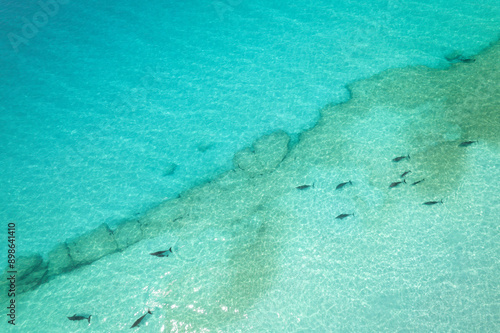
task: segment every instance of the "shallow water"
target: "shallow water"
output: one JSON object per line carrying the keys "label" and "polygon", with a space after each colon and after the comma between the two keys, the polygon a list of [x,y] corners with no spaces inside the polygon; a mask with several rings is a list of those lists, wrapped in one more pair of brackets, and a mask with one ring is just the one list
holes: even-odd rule
{"label": "shallow water", "polygon": [[[199,180],[228,168],[233,153],[263,132],[290,124],[289,132],[294,135],[314,122],[314,107],[345,98],[317,97],[322,88],[334,89],[330,76],[343,65],[332,63],[332,72],[317,67],[324,59],[310,51],[300,65],[292,66],[291,78],[300,70],[311,75],[300,85],[287,84],[284,94],[279,86],[288,80],[278,60],[263,79],[270,86],[268,102],[256,103],[262,96],[258,89],[241,95],[248,98],[221,128],[253,127],[240,141],[218,128],[212,130],[225,139],[217,142],[184,136],[185,119],[168,112],[166,103],[148,110],[134,109],[134,115],[120,118],[97,107],[74,116],[20,111],[31,102],[45,112],[49,99],[52,107],[68,110],[69,101],[55,103],[60,93],[7,101],[5,108],[15,106],[19,113],[1,113],[9,121],[2,135],[10,136],[2,160],[13,182],[5,181],[5,215],[19,221],[19,249],[45,253],[55,244],[114,218],[129,218],[131,211],[159,202],[194,184],[202,184],[182,193],[180,198],[138,217],[157,227],[159,232],[148,231],[149,237],[123,250],[55,278],[32,291],[17,296],[17,324],[14,329],[2,320],[1,331],[43,332],[118,332],[128,328],[150,308],[154,313],[138,331],[307,332],[439,331],[494,332],[499,330],[498,229],[499,204],[499,94],[498,43],[473,58],[477,61],[450,65],[441,57],[453,48],[450,43],[430,51],[423,48],[411,62],[442,68],[413,67],[390,70],[368,77],[382,69],[407,65],[404,52],[387,59],[387,49],[370,47],[362,35],[353,34],[356,45],[353,49],[343,48],[353,65],[339,81],[366,77],[348,86],[350,101],[323,107],[316,126],[294,138],[287,156],[272,173],[249,174],[238,168],[204,183]],[[297,5],[253,4],[242,2],[225,12],[221,24],[230,37],[236,21],[255,27],[257,18],[277,17],[276,30],[286,22],[317,31],[314,21],[319,12],[328,13],[328,7],[310,12]],[[181,162],[169,184],[158,184],[170,160],[160,157],[164,136],[170,130],[186,143],[184,154],[194,159]],[[126,81],[120,91],[133,92],[135,106],[158,103],[163,77],[141,86],[141,77],[150,80],[145,62],[134,83]],[[266,124],[276,109],[287,109],[286,95],[296,96],[297,107],[311,112],[299,120],[290,109],[264,127],[247,122],[253,117]],[[473,26],[484,23],[495,7],[478,7],[479,18],[452,15],[457,7],[435,15],[459,17]],[[125,22],[130,9],[126,3],[119,14],[106,5],[87,14]],[[434,25],[424,37],[408,28],[411,42],[445,43]],[[472,34],[458,48],[477,51],[489,38]],[[194,133],[221,115],[211,112],[189,124]],[[75,91],[88,93],[72,103],[90,104],[92,89],[84,79]],[[43,183],[30,182],[30,176],[54,185],[54,192],[38,190],[35,199],[30,188]],[[74,151],[65,140],[73,136],[79,150],[50,159],[52,151]],[[395,20],[406,5],[401,2],[387,2],[391,14]],[[36,52],[45,38],[42,31],[23,52]],[[396,36],[397,19],[382,27],[382,36]],[[66,320],[74,314],[92,314],[91,324]],[[406,184],[390,189],[389,185],[410,169]],[[312,80],[319,83],[313,96],[300,93]],[[173,247],[173,255],[159,259],[148,254]],[[444,1],[432,7],[422,4],[415,11],[423,14],[445,5]],[[57,122],[74,117],[82,121],[71,127]],[[234,123],[251,104],[257,111]],[[405,22],[428,22],[414,12]],[[131,68],[134,56],[123,58],[122,69]],[[179,124],[163,129],[165,118],[178,120]],[[208,82],[190,77],[194,89]],[[411,158],[394,164],[392,158],[410,154]],[[337,184],[350,180],[354,184],[335,191]],[[321,38],[307,42],[298,36],[297,44],[325,42]],[[459,147],[460,141],[479,140],[469,147]],[[361,7],[355,7],[336,8],[337,15]],[[221,98],[231,106],[240,95]],[[382,9],[370,6],[361,8],[369,14]],[[202,167],[207,161],[218,166],[208,171]],[[190,8],[178,6],[179,12],[189,16]],[[427,206],[423,202],[442,200],[443,204]],[[220,8],[212,13],[212,19],[220,20]],[[325,58],[333,50],[318,48]],[[302,191],[295,187],[307,184],[315,186]],[[84,188],[85,201],[74,189]],[[29,117],[33,127],[16,117]],[[281,75],[277,81],[268,82],[277,72]],[[174,21],[168,23],[189,35]],[[221,75],[233,73],[230,64]],[[143,129],[148,135],[136,134],[135,129]],[[221,149],[222,141],[235,144]],[[254,63],[255,75],[263,69]],[[355,214],[338,220],[338,214]],[[34,160],[18,164],[25,156]],[[32,155],[32,148],[45,158]],[[216,90],[226,88],[221,80]],[[425,178],[418,186],[409,184]],[[84,218],[83,226],[73,222]],[[216,52],[205,57],[215,60]],[[154,174],[147,182],[143,175]],[[359,50],[373,50],[369,55]]]}
{"label": "shallow water", "polygon": [[[44,327],[53,332],[75,331],[116,332],[126,329],[150,308],[154,313],[138,331],[209,332],[270,332],[331,331],[354,332],[392,331],[411,332],[434,331],[494,332],[498,330],[499,272],[498,262],[499,170],[499,95],[497,56],[500,48],[496,45],[477,56],[472,64],[459,63],[447,70],[435,70],[423,67],[391,70],[350,86],[353,98],[347,103],[325,108],[316,127],[304,134],[275,171],[259,176],[250,176],[238,169],[184,194],[175,203],[184,214],[180,222],[163,217],[157,222],[171,226],[155,238],[140,242],[124,250],[56,278],[34,290],[18,297],[18,330],[30,332]],[[407,183],[424,177],[426,181],[414,186],[388,187],[406,170],[412,170]],[[76,313],[90,313],[94,315],[90,325],[85,322],[69,322],[65,317]],[[174,254],[167,258],[152,257],[147,254],[171,246]],[[465,148],[458,145],[471,137],[480,138],[477,143]],[[335,191],[337,184],[352,179],[353,185]],[[410,153],[411,157],[395,164],[392,158]],[[384,96],[380,91],[393,91],[399,86],[398,94]],[[335,219],[340,213],[356,213],[342,220]],[[298,191],[297,186],[312,183],[314,187]],[[442,204],[426,206],[423,202],[444,200]]]}

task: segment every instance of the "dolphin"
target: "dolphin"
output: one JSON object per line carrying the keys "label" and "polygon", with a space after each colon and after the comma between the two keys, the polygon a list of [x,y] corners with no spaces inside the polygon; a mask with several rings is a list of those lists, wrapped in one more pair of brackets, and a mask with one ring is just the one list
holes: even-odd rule
{"label": "dolphin", "polygon": [[[155,253],[151,253],[149,254],[155,256],[160,257],[168,257],[169,255],[169,254],[173,253],[172,250],[172,248],[169,248],[168,250],[153,252]],[[168,253],[169,252],[171,253]]]}
{"label": "dolphin", "polygon": [[400,177],[403,178],[410,173],[412,172],[409,170],[407,172],[406,170],[403,174],[402,173]]}
{"label": "dolphin", "polygon": [[311,185],[301,185],[296,187],[296,189],[300,190],[304,190],[311,187],[314,188],[314,183]]}
{"label": "dolphin", "polygon": [[142,322],[144,319],[148,314],[152,315],[152,313],[148,308],[148,312],[135,321],[131,327],[132,328],[140,326],[142,323]]}
{"label": "dolphin", "polygon": [[339,184],[336,186],[336,190],[338,190],[342,188],[346,185],[348,184],[352,185],[352,181],[349,180],[348,182],[344,182]]}
{"label": "dolphin", "polygon": [[434,205],[439,203],[443,204],[443,200],[439,200],[441,201],[430,201],[422,203],[425,205]]}
{"label": "dolphin", "polygon": [[410,155],[409,154],[406,156],[400,156],[393,159],[391,160],[394,162],[398,162],[402,160],[407,159],[409,160],[410,159]]}
{"label": "dolphin", "polygon": [[405,183],[406,185],[406,181],[404,179],[403,181],[395,182],[391,183],[389,187],[390,188],[396,187],[397,186],[401,184],[401,183]]}
{"label": "dolphin", "polygon": [[460,142],[459,147],[467,147],[474,143],[479,142],[477,141],[466,141],[461,143]]}
{"label": "dolphin", "polygon": [[84,315],[78,315],[76,314],[71,317],[67,317],[69,320],[74,321],[79,321],[85,319],[89,320],[88,321],[88,323],[90,323],[91,317],[91,315],[86,316]]}
{"label": "dolphin", "polygon": [[354,213],[350,214],[349,214],[344,213],[339,215],[335,218],[338,219],[343,219],[347,217],[352,215],[353,217],[354,215]]}
{"label": "dolphin", "polygon": [[472,58],[468,58],[460,56],[459,58],[458,56],[458,60],[464,63],[472,63],[476,61],[476,59]]}
{"label": "dolphin", "polygon": [[412,185],[416,185],[424,181],[425,179],[426,178],[422,179],[411,184]]}

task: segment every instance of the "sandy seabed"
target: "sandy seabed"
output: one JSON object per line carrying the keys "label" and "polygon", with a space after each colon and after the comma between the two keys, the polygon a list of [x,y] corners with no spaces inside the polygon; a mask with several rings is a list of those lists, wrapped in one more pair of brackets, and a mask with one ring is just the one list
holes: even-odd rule
{"label": "sandy seabed", "polygon": [[[26,332],[118,332],[128,328],[150,308],[153,312],[137,330],[152,332],[370,332],[378,331],[411,332],[497,332],[500,328],[499,258],[500,174],[500,44],[496,43],[468,63],[458,62],[443,70],[415,67],[389,70],[350,86],[351,98],[347,103],[325,107],[316,126],[302,134],[292,147],[285,132],[278,132],[257,141],[253,147],[237,154],[234,169],[161,205],[138,219],[142,240],[91,263],[54,277],[34,290],[16,296],[17,318],[15,328],[2,319],[0,330]],[[74,314],[92,314],[92,322],[67,320]],[[174,251],[169,257],[159,258],[148,253],[170,248]],[[390,183],[404,180],[401,176],[406,170],[405,183],[389,188]],[[353,181],[337,191],[338,183]],[[399,162],[392,162],[393,157],[408,156]],[[477,141],[466,147],[459,144],[467,141]],[[336,219],[341,214],[352,214],[343,219]],[[430,201],[440,201],[433,205],[423,205]],[[300,185],[315,185],[300,190]]]}

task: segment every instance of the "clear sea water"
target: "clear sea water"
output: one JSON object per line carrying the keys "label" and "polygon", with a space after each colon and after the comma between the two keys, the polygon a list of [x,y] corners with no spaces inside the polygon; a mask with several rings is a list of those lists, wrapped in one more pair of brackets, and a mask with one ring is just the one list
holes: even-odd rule
{"label": "clear sea water", "polygon": [[[421,65],[444,70],[450,65],[445,56],[457,50],[465,57],[473,56],[499,38],[500,5],[494,0],[476,2],[454,1],[248,1],[244,0],[117,2],[64,0],[46,16],[39,1],[0,1],[0,203],[0,213],[5,223],[16,221],[19,254],[40,253],[44,256],[57,244],[107,223],[112,227],[232,168],[232,155],[261,136],[282,128],[291,135],[293,143],[320,119],[320,110],[329,104],[345,103],[351,96],[345,85],[371,77],[387,69]],[[383,195],[373,187],[374,163],[355,164],[352,157],[406,154],[402,129],[411,121],[383,107],[353,129],[343,122],[333,124],[347,130],[334,144],[351,141],[350,156],[335,165],[283,169],[279,179],[290,179],[299,184],[318,181],[317,191],[272,196],[266,205],[284,207],[290,216],[279,218],[268,212],[251,218],[243,234],[257,239],[256,244],[272,244],[263,250],[268,261],[255,263],[255,267],[280,267],[253,278],[264,282],[248,287],[262,291],[250,296],[228,284],[224,277],[233,276],[232,285],[241,285],[248,271],[232,271],[226,264],[234,261],[232,254],[257,250],[212,221],[186,230],[164,234],[43,285],[36,293],[27,295],[19,309],[20,331],[68,332],[66,316],[88,312],[95,315],[91,326],[70,322],[72,331],[116,332],[125,329],[151,306],[156,312],[145,331],[304,332],[344,331],[348,332],[405,331],[400,322],[411,322],[406,331],[460,331],[495,332],[499,327],[498,262],[494,244],[499,239],[490,219],[498,212],[498,164],[483,156],[498,156],[498,151],[484,144],[468,157],[464,179],[472,179],[484,195],[472,207],[491,207],[478,214],[457,205],[431,216],[413,218],[398,210],[409,202],[384,204]],[[359,221],[390,216],[393,222],[366,229],[366,223],[339,224],[327,229],[327,217],[358,204]],[[173,245],[180,253],[164,266],[144,259],[140,254],[166,244]],[[355,178],[367,187],[353,187],[356,195],[333,200],[327,188],[338,180]],[[301,221],[299,226],[278,223],[269,229],[287,237],[261,236],[259,226],[269,219]],[[469,198],[475,192],[464,183],[452,195]],[[492,245],[488,251],[473,252],[470,244]],[[448,123],[445,132],[454,140],[461,138]],[[427,306],[437,298],[442,309],[429,311]],[[453,255],[451,269],[437,259]],[[390,99],[396,91],[385,91],[375,97]],[[374,208],[381,205],[395,214],[385,215]],[[422,131],[432,123],[428,118],[417,126]],[[468,221],[461,230],[452,229],[457,221]],[[430,104],[421,107],[421,112],[443,106]],[[240,261],[252,263],[251,256],[241,255]],[[435,223],[444,217],[450,217],[438,228]],[[179,316],[173,323],[168,316],[173,313]],[[314,151],[298,147],[296,153]],[[7,258],[2,253],[0,263],[4,266]],[[45,304],[59,304],[45,310]],[[29,30],[36,21],[40,27]]]}

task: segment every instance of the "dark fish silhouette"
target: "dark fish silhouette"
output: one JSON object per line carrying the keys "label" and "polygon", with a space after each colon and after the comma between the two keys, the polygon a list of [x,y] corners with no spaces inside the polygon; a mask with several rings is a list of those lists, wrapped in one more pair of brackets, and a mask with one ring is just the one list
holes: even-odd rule
{"label": "dark fish silhouette", "polygon": [[160,257],[167,257],[172,253],[173,253],[170,247],[168,250],[163,251],[159,251],[152,253],[149,254],[155,256]]}
{"label": "dark fish silhouette", "polygon": [[391,160],[394,162],[400,162],[402,160],[406,159],[410,159],[410,155],[406,155],[408,156],[400,156],[393,159]]}
{"label": "dark fish silhouette", "polygon": [[475,62],[475,59],[473,58],[469,58],[459,57],[458,60],[464,63],[471,63]]}
{"label": "dark fish silhouette", "polygon": [[406,181],[404,179],[403,181],[395,182],[391,183],[389,187],[390,188],[396,187],[400,185],[401,183],[405,183],[406,185]]}
{"label": "dark fish silhouette", "polygon": [[151,314],[152,316],[152,312],[148,309],[148,312],[135,321],[131,327],[131,328],[138,327],[142,322],[146,316],[146,315]]}
{"label": "dark fish silhouette", "polygon": [[402,178],[406,176],[407,174],[411,173],[410,169],[409,171],[405,171],[400,177]]}
{"label": "dark fish silhouette", "polygon": [[461,143],[460,142],[459,147],[467,147],[474,143],[479,142],[477,141],[466,141]]}
{"label": "dark fish silhouette", "polygon": [[71,317],[67,317],[69,320],[74,321],[79,321],[84,319],[88,320],[88,323],[90,323],[91,315],[86,316],[84,315],[79,315],[75,314],[75,315]]}
{"label": "dark fish silhouette", "polygon": [[425,205],[434,205],[440,203],[442,204],[444,202],[441,200],[439,201],[430,201],[422,203]]}
{"label": "dark fish silhouette", "polygon": [[296,189],[301,190],[302,190],[312,187],[314,188],[314,183],[311,185],[305,185],[297,186]]}
{"label": "dark fish silhouette", "polygon": [[352,185],[352,182],[349,180],[348,182],[344,182],[339,184],[336,186],[336,190],[338,190],[342,188],[346,185],[348,184]]}
{"label": "dark fish silhouette", "polygon": [[336,219],[343,219],[347,217],[352,215],[353,217],[354,215],[354,213],[350,214],[341,214],[336,217]]}
{"label": "dark fish silhouette", "polygon": [[425,179],[426,178],[422,179],[411,184],[412,185],[416,185],[424,181]]}

